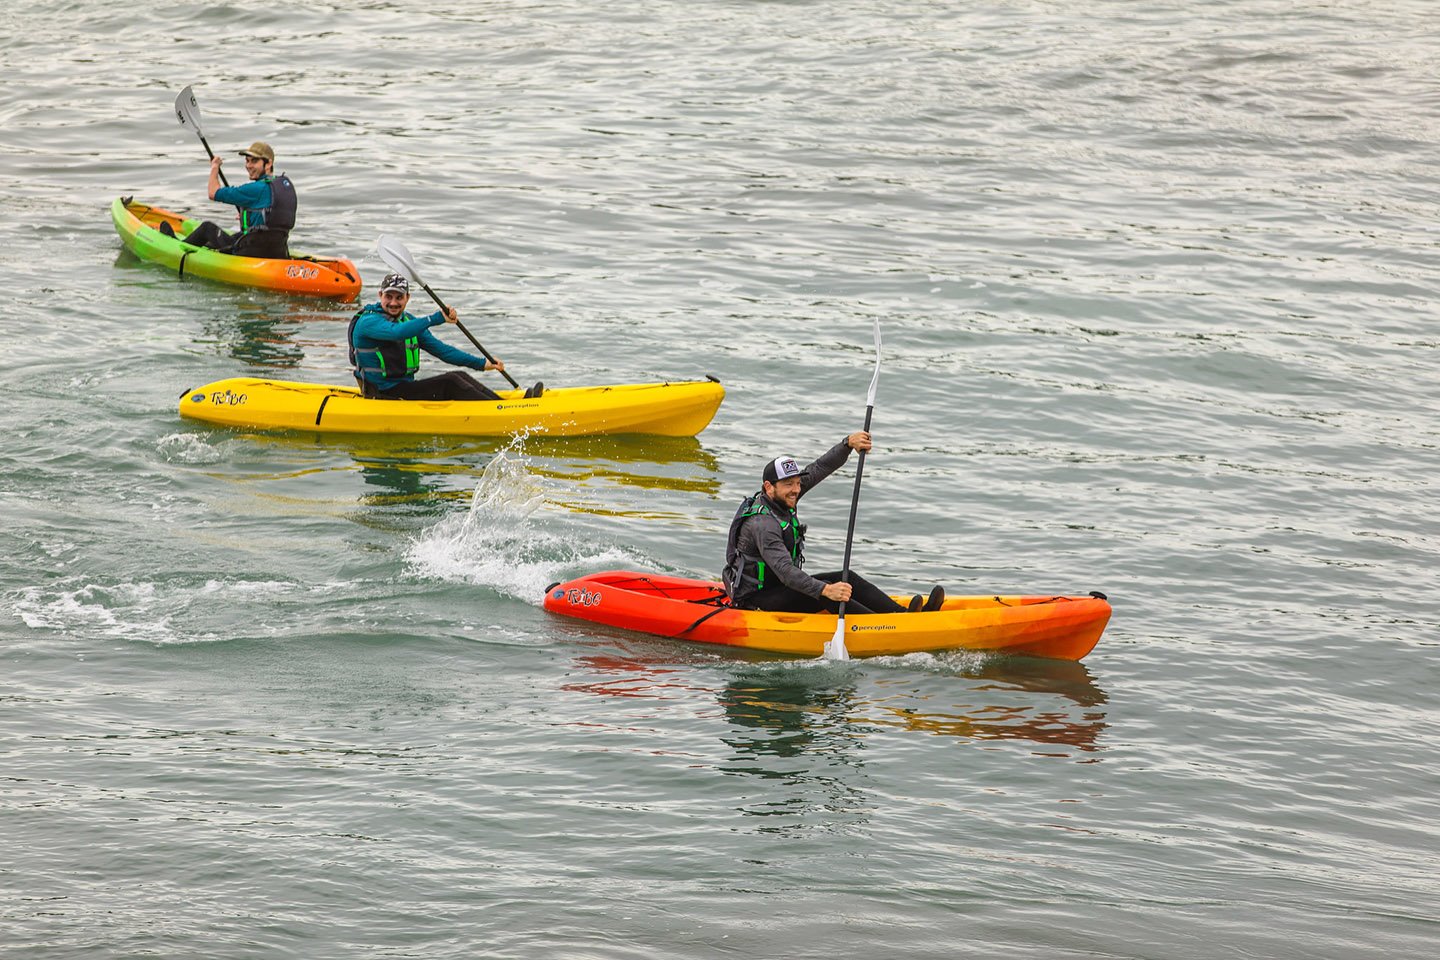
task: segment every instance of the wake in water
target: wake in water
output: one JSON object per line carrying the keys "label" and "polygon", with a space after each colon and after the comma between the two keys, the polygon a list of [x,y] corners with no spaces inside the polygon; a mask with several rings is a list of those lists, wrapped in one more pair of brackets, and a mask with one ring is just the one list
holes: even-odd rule
{"label": "wake in water", "polygon": [[174,433],[162,437],[156,444],[156,451],[162,460],[173,463],[196,464],[211,464],[219,462],[225,458],[225,453],[220,444],[213,443],[210,436],[197,433]]}
{"label": "wake in water", "polygon": [[591,545],[548,531],[533,521],[533,514],[545,503],[545,488],[540,478],[530,472],[522,435],[495,456],[485,468],[472,496],[470,508],[465,514],[444,518],[419,536],[404,557],[417,574],[487,586],[503,594],[539,605],[546,585],[584,571],[634,565],[645,561],[616,547]]}
{"label": "wake in water", "polygon": [[334,592],[338,584],[301,585],[287,580],[201,577],[186,573],[130,582],[108,577],[75,577],[24,588],[5,600],[15,615],[31,629],[53,631],[73,640],[120,639],[160,644],[206,642],[225,639],[233,635],[233,624],[227,621],[225,611],[243,604],[251,611],[247,629],[254,635],[283,635],[294,618],[274,611],[288,604],[303,608]]}

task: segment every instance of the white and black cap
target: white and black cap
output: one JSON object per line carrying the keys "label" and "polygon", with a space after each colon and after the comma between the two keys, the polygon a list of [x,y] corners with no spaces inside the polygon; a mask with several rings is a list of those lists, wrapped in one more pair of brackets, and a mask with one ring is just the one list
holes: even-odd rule
{"label": "white and black cap", "polygon": [[793,457],[781,456],[767,463],[762,474],[762,480],[773,483],[783,479],[798,476],[802,473],[801,467]]}

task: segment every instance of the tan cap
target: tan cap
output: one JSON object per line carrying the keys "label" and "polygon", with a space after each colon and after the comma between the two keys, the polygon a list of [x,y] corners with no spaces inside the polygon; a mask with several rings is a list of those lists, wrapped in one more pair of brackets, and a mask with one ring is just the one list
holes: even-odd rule
{"label": "tan cap", "polygon": [[260,158],[273,163],[275,158],[274,152],[268,143],[261,141],[256,141],[248,148],[238,152],[242,156]]}

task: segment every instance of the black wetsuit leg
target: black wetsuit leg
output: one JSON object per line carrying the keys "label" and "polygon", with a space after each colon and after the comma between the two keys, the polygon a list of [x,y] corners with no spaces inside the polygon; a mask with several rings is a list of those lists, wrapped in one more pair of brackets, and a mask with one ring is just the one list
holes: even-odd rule
{"label": "black wetsuit leg", "polygon": [[235,240],[229,252],[233,255],[269,259],[289,259],[288,244],[288,231],[278,230],[256,229],[242,235]]}
{"label": "black wetsuit leg", "polygon": [[499,395],[463,371],[450,371],[445,374],[401,384],[382,392],[376,392],[375,396],[385,399],[418,400],[459,400],[476,401],[480,400],[495,401],[501,399]]}
{"label": "black wetsuit leg", "polygon": [[[782,584],[775,583],[762,588],[744,604],[747,608],[779,612],[812,613],[821,612],[838,613],[839,603],[823,597],[813,598],[790,589]],[[846,612],[852,614],[887,613],[904,612],[906,608],[898,604],[880,589],[852,570],[847,581],[852,585],[852,599],[846,603]],[[814,574],[815,578],[827,583],[838,582],[841,578],[840,570],[826,573]]]}
{"label": "black wetsuit leg", "polygon": [[237,240],[236,236],[225,233],[216,223],[209,221],[204,221],[181,241],[190,244],[228,252]]}
{"label": "black wetsuit leg", "polygon": [[[907,608],[895,602],[889,595],[852,569],[849,573],[848,580],[852,587],[852,598],[847,604],[847,611],[857,613],[890,613],[905,612]],[[824,573],[814,574],[815,578],[828,583],[840,582],[841,578],[841,570]],[[824,601],[832,605],[830,609],[834,612],[838,610],[838,605],[830,601]]]}

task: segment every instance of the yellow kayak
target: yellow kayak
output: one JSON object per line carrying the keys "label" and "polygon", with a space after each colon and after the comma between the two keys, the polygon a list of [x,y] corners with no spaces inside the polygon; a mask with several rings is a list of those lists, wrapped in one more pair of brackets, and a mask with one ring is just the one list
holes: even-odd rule
{"label": "yellow kayak", "polygon": [[540,398],[523,399],[523,390],[500,391],[500,401],[420,401],[363,398],[357,388],[253,378],[229,378],[184,391],[178,407],[182,416],[224,426],[334,433],[490,437],[529,433],[560,437],[606,434],[640,434],[693,437],[709,424],[725,395],[719,380],[548,388]]}

